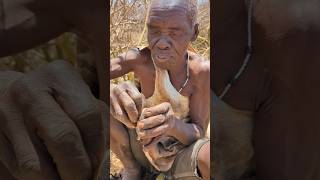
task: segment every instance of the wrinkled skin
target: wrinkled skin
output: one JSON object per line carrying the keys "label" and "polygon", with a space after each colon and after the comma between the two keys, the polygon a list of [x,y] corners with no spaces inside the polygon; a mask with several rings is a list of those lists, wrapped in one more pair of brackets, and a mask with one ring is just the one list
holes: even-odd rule
{"label": "wrinkled skin", "polygon": [[[138,116],[141,112],[142,108],[142,103],[144,98],[143,96],[136,87],[135,85],[129,82],[125,82],[118,85],[110,84],[110,103],[112,104],[110,113],[111,112],[112,116],[118,120],[129,128],[135,128],[137,125]],[[121,108],[123,107],[124,109]]]}
{"label": "wrinkled skin", "polygon": [[[254,0],[253,35],[253,57],[247,68],[237,83],[229,92],[223,100],[234,107],[243,110],[249,110],[254,112],[254,118],[255,126],[252,139],[254,143],[256,171],[256,178],[260,180],[315,180],[320,179],[319,158],[320,144],[316,139],[320,139],[319,122],[320,114],[318,109],[320,84],[320,78],[318,68],[320,64],[319,59],[320,55],[319,46],[320,33],[319,24],[319,1],[309,0],[302,1],[294,0],[277,1],[273,0],[264,1],[260,0]],[[244,1],[227,0],[214,2],[215,12],[214,21],[214,46],[215,50],[214,59],[213,82],[214,92],[219,96],[228,81],[240,67],[245,55],[246,37],[246,13]]]}
{"label": "wrinkled skin", "polygon": [[[27,74],[23,74],[12,72],[0,72],[1,100],[0,108],[1,132],[1,161],[14,177],[18,179],[30,179],[34,180],[53,179],[94,179],[98,176],[107,143],[103,123],[107,121],[105,112],[106,108],[105,104],[99,101],[92,95],[91,91],[71,66],[66,63],[58,61]],[[72,1],[33,0],[29,1],[21,0],[1,0],[0,13],[2,17],[0,24],[0,57],[6,56],[23,51],[48,41],[65,32],[75,32],[87,44],[91,51],[91,57],[97,69],[100,99],[107,102],[106,75],[105,46],[107,39],[105,34],[106,28],[106,20],[105,1]],[[9,176],[6,169],[0,169],[0,178]]]}
{"label": "wrinkled skin", "polygon": [[[139,127],[138,135],[143,139],[147,139],[168,133],[183,143],[187,145],[204,136],[208,124],[209,118],[210,93],[209,86],[210,64],[196,54],[190,52],[190,59],[189,63],[190,77],[189,81],[185,87],[181,92],[181,94],[190,98],[190,111],[191,123],[185,123],[176,118],[172,118],[172,114],[167,112],[172,108],[170,104],[164,103],[158,105],[144,110],[143,114],[146,118],[138,121],[141,110],[141,103],[143,99],[152,96],[154,91],[155,77],[155,69],[151,58],[152,56],[156,65],[168,70],[171,82],[176,89],[179,89],[186,78],[186,67],[185,62],[186,54],[186,50],[190,42],[196,39],[198,31],[198,24],[191,24],[192,20],[186,15],[185,6],[187,1],[153,1],[147,24],[148,26],[148,38],[149,46],[138,53],[134,50],[130,50],[116,58],[111,60],[110,73],[111,79],[118,77],[132,70],[139,79],[141,87],[141,96],[138,90],[134,85],[127,82],[119,84],[114,88],[110,89],[110,104],[112,115],[110,124],[111,128],[111,148],[117,155],[123,163],[125,168],[124,179],[141,179],[140,165],[136,161],[131,151],[127,128]],[[203,162],[200,169],[201,173],[205,179],[209,179],[209,169],[210,165],[207,158],[202,157],[209,157],[209,146],[207,145],[202,152],[206,154],[197,160]],[[164,8],[164,4],[168,6]]]}
{"label": "wrinkled skin", "polygon": [[[63,61],[57,61],[44,66],[33,72],[26,74],[18,74],[14,72],[2,72],[17,79],[4,88],[5,93],[2,93],[0,107],[1,122],[4,126],[1,127],[1,161],[17,179],[81,179],[91,179],[93,175],[92,169],[98,167],[104,147],[97,143],[104,140],[102,114],[105,105],[94,97],[89,88],[83,81],[72,66]],[[52,156],[57,168],[58,174],[56,171],[50,156]]]}

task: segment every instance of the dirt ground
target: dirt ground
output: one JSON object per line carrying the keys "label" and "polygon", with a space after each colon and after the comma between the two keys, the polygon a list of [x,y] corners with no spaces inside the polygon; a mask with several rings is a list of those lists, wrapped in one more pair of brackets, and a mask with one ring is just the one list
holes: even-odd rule
{"label": "dirt ground", "polygon": [[122,163],[120,161],[112,151],[111,150],[110,155],[111,159],[110,157],[111,164],[110,169],[110,173],[114,175],[115,174],[119,173],[120,171],[123,167]]}

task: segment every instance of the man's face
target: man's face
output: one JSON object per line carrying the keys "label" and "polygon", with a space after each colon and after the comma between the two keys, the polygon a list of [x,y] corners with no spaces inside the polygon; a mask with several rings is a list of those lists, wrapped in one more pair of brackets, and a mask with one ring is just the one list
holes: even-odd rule
{"label": "man's face", "polygon": [[151,51],[151,55],[153,58],[157,66],[164,69],[169,69],[173,66],[179,61],[184,60],[185,53],[187,49],[188,45],[191,40],[195,39],[195,32],[190,19],[188,17],[185,10],[178,7],[174,7],[169,9],[165,9],[160,7],[157,8],[155,7],[151,9],[148,21],[147,23],[148,27],[148,37],[149,47]]}

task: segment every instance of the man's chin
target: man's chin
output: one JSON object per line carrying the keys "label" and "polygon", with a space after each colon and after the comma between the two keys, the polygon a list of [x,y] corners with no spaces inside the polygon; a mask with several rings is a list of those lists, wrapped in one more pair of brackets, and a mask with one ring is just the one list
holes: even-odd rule
{"label": "man's chin", "polygon": [[154,62],[157,67],[163,69],[170,69],[172,61],[172,59],[168,58],[161,58],[163,59],[159,58],[154,58]]}
{"label": "man's chin", "polygon": [[155,61],[159,63],[164,64],[170,62],[171,59],[168,57],[164,58],[160,58],[158,57],[153,59],[155,60]]}
{"label": "man's chin", "polygon": [[156,62],[155,63],[157,67],[158,68],[162,69],[166,69],[166,70],[170,69],[170,67],[169,63],[165,62],[161,63],[157,62],[159,63]]}

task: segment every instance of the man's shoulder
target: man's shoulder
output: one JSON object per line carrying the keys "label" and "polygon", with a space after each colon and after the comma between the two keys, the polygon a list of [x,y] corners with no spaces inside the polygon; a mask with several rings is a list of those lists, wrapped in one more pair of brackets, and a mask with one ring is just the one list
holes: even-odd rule
{"label": "man's shoulder", "polygon": [[131,64],[134,66],[145,64],[148,63],[150,63],[150,50],[147,48],[141,48],[143,49],[137,48],[130,48],[129,50],[119,56],[122,56],[125,61],[129,61],[133,63]]}

